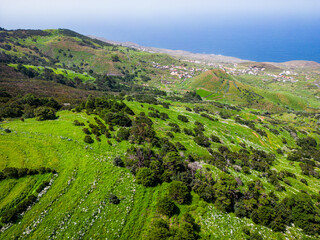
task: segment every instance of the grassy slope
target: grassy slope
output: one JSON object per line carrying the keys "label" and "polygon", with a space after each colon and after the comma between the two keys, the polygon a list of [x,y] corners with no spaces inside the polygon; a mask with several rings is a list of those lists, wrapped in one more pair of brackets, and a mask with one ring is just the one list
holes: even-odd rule
{"label": "grassy slope", "polygon": [[[217,100],[226,103],[230,103],[260,109],[275,111],[282,111],[288,108],[296,110],[312,110],[307,107],[319,108],[319,103],[315,96],[318,90],[311,91],[308,87],[309,82],[301,81],[294,85],[287,83],[263,83],[262,76],[254,76],[246,75],[237,77],[237,81],[234,77],[233,80],[223,78],[218,76],[219,70],[211,70],[193,78],[189,79],[180,86],[189,89],[198,89],[197,93],[208,100]],[[263,99],[256,98],[252,99],[245,94],[244,95],[243,88],[253,93],[255,93],[263,97]],[[242,91],[238,91],[240,87]]]}
{"label": "grassy slope", "polygon": [[[65,75],[62,70],[68,71],[67,77],[72,78],[76,76],[85,81],[89,79],[93,81],[93,78],[85,74],[79,73],[73,73],[67,70],[75,66],[79,67],[85,73],[92,69],[95,73],[102,74],[109,74],[122,75],[124,70],[131,74],[135,71],[139,71],[138,75],[135,80],[141,84],[141,75],[147,75],[154,80],[151,85],[160,86],[159,80],[163,77],[171,77],[168,71],[160,71],[152,67],[152,62],[156,62],[162,65],[168,65],[180,63],[179,61],[165,54],[155,54],[139,51],[121,46],[101,45],[75,32],[76,36],[71,36],[67,34],[62,30],[45,30],[50,34],[46,36],[40,36],[36,35],[25,38],[19,38],[9,37],[10,42],[3,41],[3,44],[7,44],[11,46],[11,50],[6,50],[0,47],[0,51],[13,56],[22,57],[26,56],[29,60],[29,55],[40,57],[49,63],[51,58],[60,61],[54,65],[59,73]],[[120,62],[113,62],[112,57],[118,55]],[[38,48],[39,52],[35,51],[34,47]],[[14,35],[10,31],[9,36]],[[30,65],[28,67],[37,68]]]}
{"label": "grassy slope", "polygon": [[[72,124],[73,120],[94,122],[93,117],[83,113],[77,114],[62,110],[59,114],[59,119],[51,121],[38,122],[33,119],[27,119],[23,122],[17,120],[3,123],[1,127],[8,127],[14,131],[8,134],[1,131],[0,140],[1,151],[0,160],[0,170],[10,166],[34,168],[42,166],[55,168],[59,174],[49,191],[24,216],[19,224],[15,224],[0,235],[0,239],[6,239],[19,236],[24,239],[56,237],[60,239],[72,238],[77,239],[84,237],[116,239],[139,239],[148,223],[155,214],[155,204],[158,198],[165,193],[166,184],[153,188],[145,188],[139,185],[135,184],[133,176],[125,169],[113,166],[112,161],[113,157],[117,155],[123,156],[129,144],[125,141],[118,143],[112,140],[113,146],[108,145],[104,136],[100,143],[96,142],[88,147],[83,141],[84,134],[80,128]],[[177,103],[168,110],[162,107],[145,104],[143,108],[140,103],[131,102],[127,103],[136,113],[147,110],[149,105],[163,112],[167,112],[171,120],[165,121],[153,118],[158,135],[163,136],[169,128],[167,125],[169,121],[177,123],[182,127],[192,127],[195,120],[199,121],[206,125],[206,135],[213,133],[219,136],[230,149],[237,150],[240,142],[245,142],[247,145],[273,152],[282,145],[280,140],[282,136],[286,137],[290,146],[294,146],[294,141],[287,132],[281,132],[280,137],[268,132],[268,138],[262,138],[246,127],[235,123],[230,119],[211,122],[197,114],[192,112],[187,112],[182,104]],[[188,206],[181,206],[181,214],[188,209],[192,212],[197,221],[202,227],[201,236],[206,236],[212,239],[226,239],[233,238],[240,239],[244,237],[240,227],[247,225],[263,233],[264,239],[277,239],[280,234],[274,233],[269,229],[254,225],[251,220],[237,218],[232,214],[228,215],[218,211],[211,205],[199,200],[198,196],[194,195],[192,204]],[[280,198],[291,192],[296,192],[301,189],[311,192],[317,191],[320,187],[320,181],[313,178],[302,176],[297,163],[293,167],[282,157],[278,155],[276,169],[286,169],[297,174],[297,180],[291,178],[292,187],[287,186],[287,193],[278,193]],[[43,176],[20,179],[15,183],[11,180],[2,181],[0,187],[10,194],[0,200],[0,208],[6,206],[26,189],[34,189],[40,177],[52,178],[51,174]],[[202,156],[208,154],[205,149],[196,145],[191,138],[181,133],[176,133],[173,142],[179,141],[186,146],[188,150],[185,154],[192,152]],[[231,171],[234,176],[239,176],[244,182],[258,178],[258,171],[248,175]],[[109,204],[108,197],[111,192],[123,199],[119,205]],[[189,117],[190,123],[183,123],[177,120],[177,115],[181,113]],[[302,236],[297,229],[293,228],[285,234],[291,240],[295,234]],[[269,192],[275,188],[263,178],[261,179]],[[204,164],[211,169],[214,176],[221,171],[214,167]],[[309,186],[305,186],[299,181],[302,177],[307,179]],[[256,117],[242,111],[242,117]],[[213,148],[220,146],[216,143]],[[303,130],[310,130],[307,126]]]}

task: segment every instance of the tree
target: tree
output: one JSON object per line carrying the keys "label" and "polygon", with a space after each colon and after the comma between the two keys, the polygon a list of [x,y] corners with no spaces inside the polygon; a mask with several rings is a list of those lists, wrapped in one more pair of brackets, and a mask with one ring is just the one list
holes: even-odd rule
{"label": "tree", "polygon": [[117,138],[121,141],[124,140],[128,140],[128,139],[130,135],[130,130],[131,129],[122,127],[118,130],[117,134]]}
{"label": "tree", "polygon": [[178,120],[182,121],[183,122],[189,122],[188,118],[186,116],[182,115],[178,115]]}
{"label": "tree", "polygon": [[84,143],[85,142],[90,144],[94,142],[94,141],[91,137],[90,135],[86,135],[84,139]]}
{"label": "tree", "polygon": [[56,115],[55,111],[54,109],[50,107],[42,106],[43,107],[38,107],[34,112],[36,119],[36,120],[40,121],[47,120],[52,120],[57,118]]}
{"label": "tree", "polygon": [[180,181],[172,181],[169,186],[168,189],[168,196],[170,196],[172,200],[174,200],[178,202],[179,204],[183,204],[189,201],[191,196],[188,188],[185,183],[184,183]]}
{"label": "tree", "polygon": [[160,199],[156,206],[158,214],[159,213],[165,215],[169,217],[170,217],[175,214],[176,206],[173,201],[168,198],[170,197],[165,196]]}
{"label": "tree", "polygon": [[151,223],[144,237],[147,240],[164,240],[169,238],[170,236],[169,226],[168,226],[167,222],[162,219],[154,219]]}
{"label": "tree", "polygon": [[114,194],[110,194],[109,198],[109,202],[113,204],[119,204],[120,203],[120,199],[115,195]]}
{"label": "tree", "polygon": [[117,55],[112,55],[111,58],[112,56],[112,61],[115,62],[120,62],[119,56]]}
{"label": "tree", "polygon": [[143,186],[148,187],[155,186],[157,182],[156,179],[155,175],[151,169],[144,167],[139,169],[136,175],[136,179],[138,184],[142,184]]}
{"label": "tree", "polygon": [[199,135],[195,137],[194,136],[194,141],[199,145],[205,147],[209,147],[210,145],[209,139],[203,135]]}
{"label": "tree", "polygon": [[114,158],[113,163],[115,166],[124,167],[124,163],[122,159],[120,159],[122,158],[118,156]]}

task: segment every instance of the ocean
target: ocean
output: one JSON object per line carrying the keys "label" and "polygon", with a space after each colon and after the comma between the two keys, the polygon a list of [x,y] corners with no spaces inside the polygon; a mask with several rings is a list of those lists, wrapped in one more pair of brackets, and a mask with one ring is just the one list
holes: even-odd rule
{"label": "ocean", "polygon": [[279,23],[275,22],[261,23],[228,24],[214,25],[210,24],[178,25],[180,26],[171,25],[165,27],[161,26],[143,27],[139,26],[127,28],[123,27],[115,29],[109,29],[99,35],[111,40],[134,42],[144,46],[149,46],[177,50],[184,50],[196,53],[217,54],[236,57],[247,60],[265,62],[283,62],[293,60],[306,60],[320,62],[320,21],[312,21],[306,22],[293,21]]}

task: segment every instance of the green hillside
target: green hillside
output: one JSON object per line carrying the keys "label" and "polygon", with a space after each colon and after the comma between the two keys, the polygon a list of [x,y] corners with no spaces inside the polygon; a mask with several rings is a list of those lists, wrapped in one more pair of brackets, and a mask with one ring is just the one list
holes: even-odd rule
{"label": "green hillside", "polygon": [[[221,239],[222,234],[225,239],[234,238],[241,239],[246,237],[245,226],[253,233],[259,231],[263,239],[277,239],[284,235],[290,239],[294,236],[305,236],[297,228],[290,228],[284,233],[274,232],[269,228],[254,224],[250,219],[236,217],[235,213],[227,214],[216,204],[204,201],[195,191],[191,191],[192,201],[187,204],[176,204],[180,213],[168,219],[157,212],[156,206],[161,196],[165,196],[169,183],[165,182],[153,187],[145,187],[138,183],[128,169],[114,166],[113,160],[117,155],[124,160],[128,157],[130,146],[144,146],[152,149],[166,158],[162,153],[163,145],[156,147],[145,142],[141,145],[125,140],[118,140],[121,127],[114,125],[109,141],[105,135],[98,136],[91,145],[82,141],[86,135],[81,129],[87,127],[94,133],[93,128],[88,127],[97,124],[94,114],[88,115],[84,112],[78,113],[67,111],[59,111],[57,119],[40,122],[32,119],[5,121],[1,124],[1,170],[12,167],[19,168],[38,169],[42,167],[53,169],[58,173],[47,173],[2,180],[0,183],[4,193],[0,201],[0,210],[2,215],[32,194],[37,194],[36,190],[43,181],[50,181],[50,186],[42,197],[13,225],[4,225],[5,230],[0,234],[0,239],[7,239],[15,236],[28,239],[41,238],[53,238],[64,239],[69,237],[80,238],[85,237],[120,239],[143,239],[153,219],[163,218],[175,224],[183,218],[185,212],[189,212],[201,228],[199,235],[204,238]],[[224,119],[217,115],[211,115],[216,121],[208,120],[205,108],[211,112],[220,109],[210,105],[197,104],[203,110],[187,111],[186,107],[195,107],[190,104],[172,103],[168,110],[162,106],[135,102],[124,102],[135,113],[136,119],[143,111],[147,115],[158,112],[168,114],[168,121],[151,117],[156,135],[160,138],[167,137],[176,147],[178,142],[184,146],[186,150],[177,150],[184,156],[192,156],[200,165],[196,178],[200,179],[211,174],[214,181],[218,180],[226,166],[228,176],[240,178],[243,183],[236,188],[243,192],[251,181],[260,180],[267,195],[273,191],[280,200],[302,190],[309,194],[318,194],[320,181],[313,176],[307,176],[301,173],[298,161],[293,164],[286,159],[292,148],[297,148],[296,141],[290,131],[297,131],[296,137],[303,139],[307,133],[318,141],[320,137],[313,132],[312,120],[301,116],[289,122],[278,121],[277,127],[273,127],[274,118],[256,116],[245,111],[237,112],[233,110],[224,111],[225,115],[229,114],[230,118]],[[211,159],[221,150],[222,145],[226,147],[232,152],[238,152],[244,149],[251,151],[258,149],[274,155],[274,162],[270,170],[251,170],[249,175],[244,169],[240,159],[224,166],[216,165]],[[210,149],[199,145],[194,141],[194,137],[186,134],[183,129],[195,126],[195,121],[204,124],[204,136],[210,138]],[[291,177],[283,177],[277,180],[286,191],[279,190],[279,185],[271,183],[270,175],[260,176],[265,171],[275,174],[289,172]],[[266,135],[257,130],[253,130],[235,120],[239,114],[241,119],[247,119],[256,125],[256,129],[262,130]],[[120,199],[120,203],[116,205],[109,203],[109,194],[114,194]],[[179,115],[187,116],[188,123],[178,120]],[[218,136],[220,143],[212,142],[211,134]],[[310,121],[308,125],[299,126],[299,120]],[[84,123],[83,127],[74,125],[75,120]],[[173,123],[181,129],[180,133],[174,130]],[[307,185],[301,183],[301,179],[306,179]],[[169,131],[173,136],[168,137]],[[10,133],[3,130],[10,129]],[[106,129],[111,129],[109,124]]]}
{"label": "green hillside", "polygon": [[[262,81],[266,75],[230,74],[220,69],[205,71],[206,66],[174,59],[164,54],[156,54],[104,43],[65,29],[52,30],[0,30],[0,239],[216,239],[320,239],[320,154],[319,104],[316,97],[319,91],[314,83],[317,76],[307,79],[303,74],[295,76],[300,82]],[[278,74],[281,70],[262,63],[267,70]],[[248,64],[238,66],[241,72]]]}
{"label": "green hillside", "polygon": [[228,74],[221,70],[215,69],[201,74],[182,83],[182,88],[193,89],[197,89],[197,93],[206,100],[212,100],[239,105],[247,107],[279,112],[280,111],[287,111],[287,109],[313,111],[315,106],[319,106],[318,100],[312,94],[312,90],[308,91],[300,89],[305,87],[306,83],[301,83],[297,86],[295,88],[282,85],[278,83],[272,86],[264,84],[265,85],[259,83],[263,82],[260,76],[243,76],[235,77]]}

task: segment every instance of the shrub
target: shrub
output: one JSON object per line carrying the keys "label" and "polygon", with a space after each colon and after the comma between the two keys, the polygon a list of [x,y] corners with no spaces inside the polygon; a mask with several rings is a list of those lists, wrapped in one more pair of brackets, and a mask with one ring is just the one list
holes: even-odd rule
{"label": "shrub", "polygon": [[242,169],[243,173],[248,174],[252,173],[250,172],[250,168],[248,166],[244,166]]}
{"label": "shrub", "polygon": [[156,219],[152,221],[145,234],[144,238],[147,240],[157,240],[167,239],[170,237],[170,233],[168,224],[164,220],[160,218],[161,219]]}
{"label": "shrub", "polygon": [[84,123],[77,121],[79,120],[74,120],[73,124],[76,126],[84,126]]}
{"label": "shrub", "polygon": [[167,132],[166,135],[171,138],[174,138],[174,136],[172,132]]}
{"label": "shrub", "polygon": [[128,115],[122,112],[118,112],[112,113],[114,112],[109,112],[105,115],[105,117],[104,119],[106,123],[111,124],[118,125],[124,127],[130,127],[132,124],[132,122]]}
{"label": "shrub", "polygon": [[3,174],[5,178],[18,178],[18,169],[13,167],[8,167],[3,169]]}
{"label": "shrub", "polygon": [[181,131],[181,130],[178,124],[172,123],[167,124],[171,127],[171,131],[178,133],[182,132]]}
{"label": "shrub", "polygon": [[157,212],[159,213],[167,216],[170,217],[175,213],[176,206],[172,200],[171,201],[168,197],[164,197],[160,199],[156,206]]}
{"label": "shrub", "polygon": [[90,135],[91,133],[89,129],[87,128],[83,128],[82,130],[85,134]]}
{"label": "shrub", "polygon": [[297,141],[297,145],[301,147],[302,149],[307,150],[312,148],[317,147],[317,143],[316,140],[310,137],[305,137],[307,138],[299,139]]}
{"label": "shrub", "polygon": [[189,122],[188,118],[186,116],[182,115],[178,115],[178,120],[182,121],[183,122]]}
{"label": "shrub", "polygon": [[186,128],[184,128],[183,131],[186,135],[195,136],[194,132],[190,129]]}
{"label": "shrub", "polygon": [[220,138],[212,134],[210,137],[210,139],[212,142],[221,143],[221,142]]}
{"label": "shrub", "polygon": [[128,140],[128,139],[130,135],[130,128],[126,128],[122,127],[118,130],[117,134],[117,138],[121,141],[124,140]]}
{"label": "shrub", "polygon": [[56,116],[55,109],[49,107],[41,106],[43,107],[36,108],[34,112],[36,119],[36,120],[40,121],[47,120],[52,120],[57,118]]}
{"label": "shrub", "polygon": [[39,193],[47,186],[49,185],[49,181],[47,181],[43,182],[37,189],[36,192]]}
{"label": "shrub", "polygon": [[199,145],[205,147],[209,147],[210,145],[209,139],[203,135],[199,135],[195,137],[194,136],[194,141]]}
{"label": "shrub", "polygon": [[118,156],[114,158],[113,163],[115,166],[124,167],[124,163],[122,159],[120,159],[122,158]]}
{"label": "shrub", "polygon": [[89,143],[90,144],[94,142],[94,140],[90,137],[92,136],[86,135],[84,139],[85,144],[86,143]]}
{"label": "shrub", "polygon": [[165,120],[169,119],[168,114],[166,113],[162,113],[164,112],[160,113],[160,119]]}
{"label": "shrub", "polygon": [[301,179],[300,181],[304,184],[308,186],[308,183],[306,179]]}
{"label": "shrub", "polygon": [[109,203],[114,204],[119,204],[120,203],[120,199],[115,195],[114,194],[110,194],[109,199]]}
{"label": "shrub", "polygon": [[3,130],[7,133],[11,133],[11,130],[7,128]]}
{"label": "shrub", "polygon": [[18,213],[16,209],[12,208],[8,210],[4,212],[3,212],[2,216],[1,221],[6,224],[10,222],[14,222],[17,218],[18,217]]}
{"label": "shrub", "polygon": [[99,126],[93,125],[91,128],[91,132],[98,137],[99,136],[101,135],[100,131],[98,127]]}
{"label": "shrub", "polygon": [[140,168],[137,173],[136,176],[137,183],[142,185],[146,187],[148,187],[155,186],[157,182],[156,179],[156,178],[152,170],[148,168],[144,167],[142,168]]}
{"label": "shrub", "polygon": [[185,183],[180,181],[172,181],[169,186],[168,189],[168,196],[170,196],[172,200],[174,200],[181,204],[188,202],[190,199],[190,193]]}
{"label": "shrub", "polygon": [[105,130],[104,134],[106,138],[111,138],[112,137],[109,131],[107,130]]}
{"label": "shrub", "polygon": [[178,143],[177,141],[176,146],[177,149],[182,151],[186,150],[185,146],[183,145],[179,142]]}

